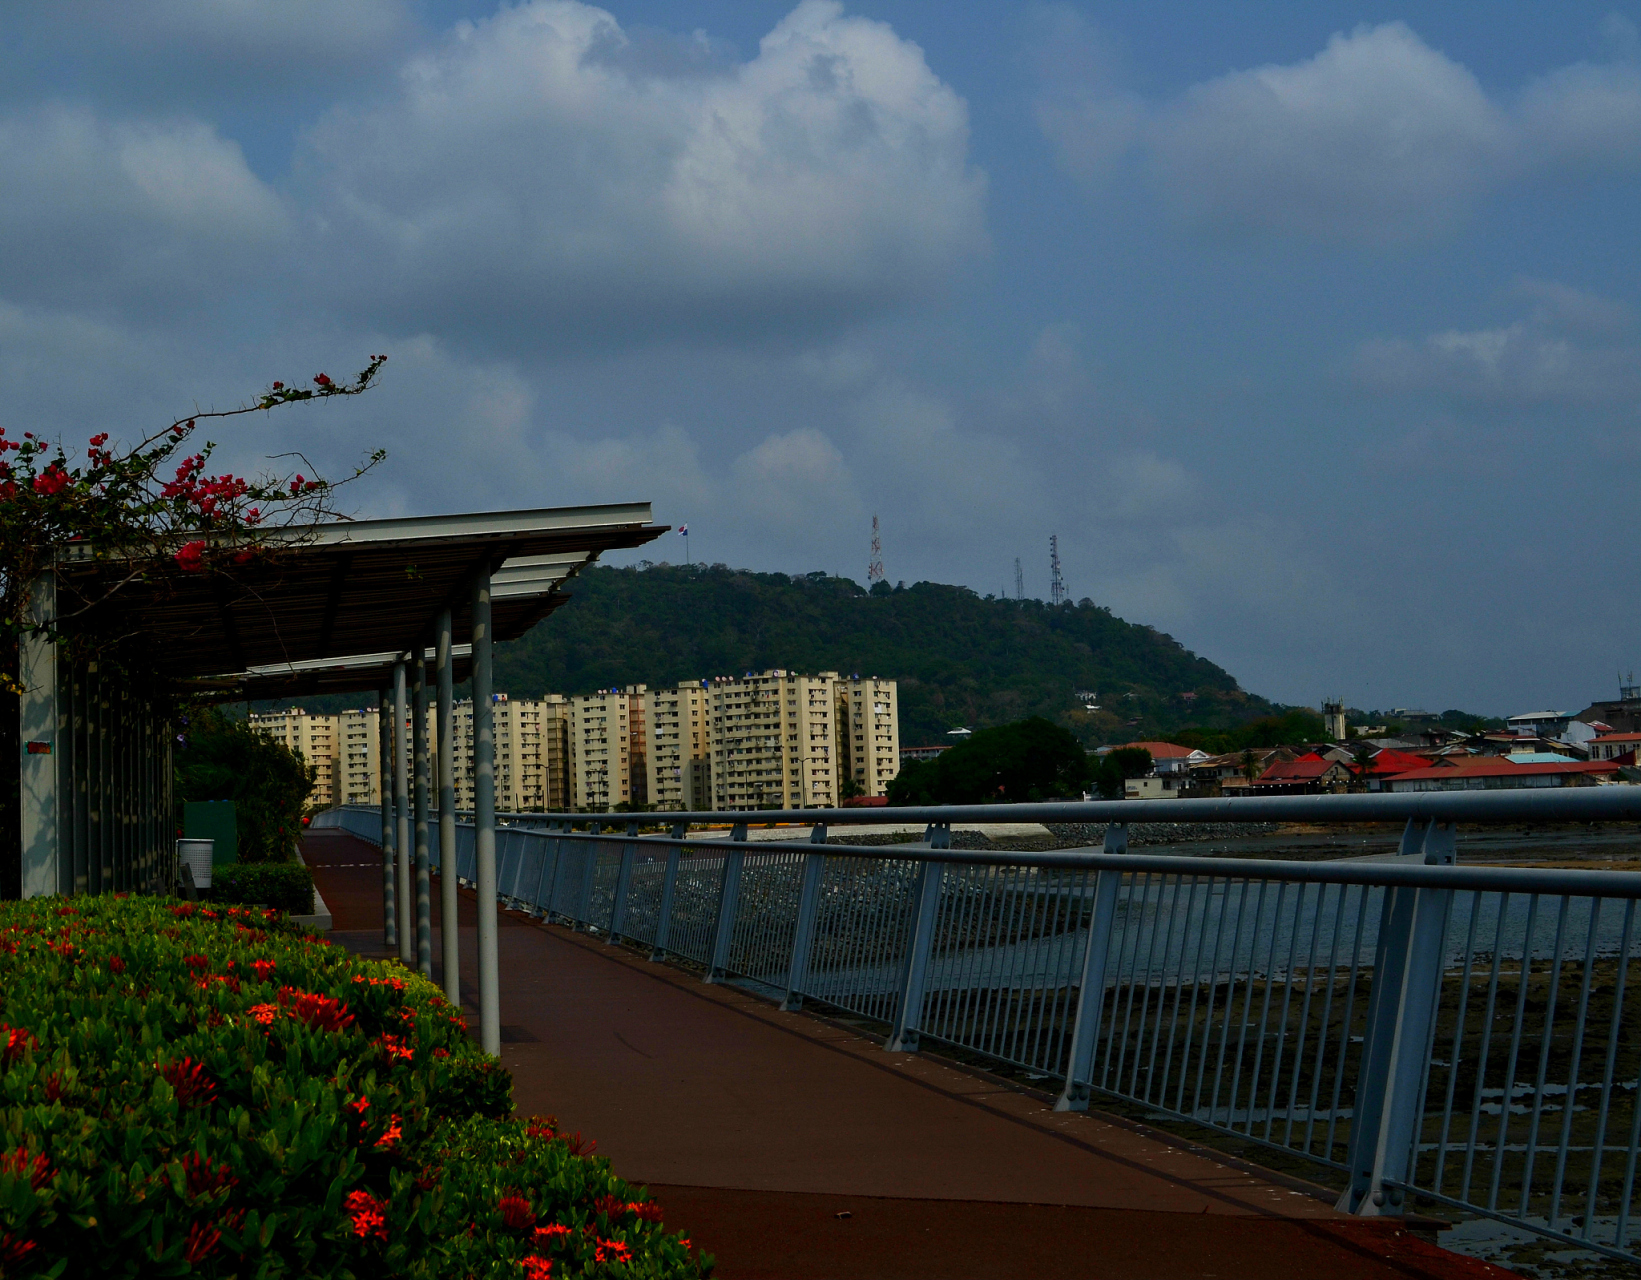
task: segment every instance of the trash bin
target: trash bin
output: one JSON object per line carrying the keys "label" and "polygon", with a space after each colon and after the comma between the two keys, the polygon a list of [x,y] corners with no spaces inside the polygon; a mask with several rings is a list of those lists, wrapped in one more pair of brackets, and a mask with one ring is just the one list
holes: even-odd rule
{"label": "trash bin", "polygon": [[184,864],[190,868],[195,888],[207,888],[211,886],[215,843],[214,839],[184,838],[177,841],[177,853],[179,861],[179,877]]}

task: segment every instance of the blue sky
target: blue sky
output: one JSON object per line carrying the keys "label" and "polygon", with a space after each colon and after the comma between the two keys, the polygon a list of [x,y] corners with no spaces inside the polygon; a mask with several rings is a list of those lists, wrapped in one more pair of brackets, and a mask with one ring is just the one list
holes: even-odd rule
{"label": "blue sky", "polygon": [[765,569],[865,574],[871,515],[880,516],[888,577],[1003,589],[1021,556],[1029,594],[1047,594],[1047,537],[1057,531],[1070,590],[1168,632],[1274,699],[1513,712],[1611,697],[1618,670],[1641,665],[1633,509],[1641,460],[1641,345],[1636,206],[1641,187],[1641,13],[1634,5],[1137,5],[400,3],[395,0],[64,0],[0,14],[0,373],[7,428],[129,434],[191,404],[233,403],[273,379],[350,370],[386,350],[387,378],[371,396],[222,432],[222,460],[242,469],[293,448],[332,475],[378,445],[391,459],[355,496],[362,514],[389,514],[648,498],[705,559]]}

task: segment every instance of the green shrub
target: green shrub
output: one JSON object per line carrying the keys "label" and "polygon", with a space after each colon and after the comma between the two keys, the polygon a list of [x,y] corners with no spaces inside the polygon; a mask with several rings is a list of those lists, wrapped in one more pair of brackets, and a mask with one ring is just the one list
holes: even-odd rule
{"label": "green shrub", "polygon": [[213,903],[234,904],[260,904],[296,915],[308,915],[314,912],[314,884],[310,870],[301,862],[232,864],[214,869],[210,897]]}
{"label": "green shrub", "polygon": [[3,1275],[322,1277],[609,1277],[616,1280],[705,1276],[713,1264],[663,1227],[658,1208],[549,1120],[511,1120],[511,1078],[467,1037],[461,1020],[432,984],[391,964],[364,962],[293,929],[277,913],[99,896],[0,905],[0,1257]]}
{"label": "green shrub", "polygon": [[182,744],[175,753],[176,797],[178,801],[233,800],[235,807],[240,862],[288,861],[301,836],[301,818],[316,777],[314,767],[270,735],[211,708],[191,710],[183,727]]}

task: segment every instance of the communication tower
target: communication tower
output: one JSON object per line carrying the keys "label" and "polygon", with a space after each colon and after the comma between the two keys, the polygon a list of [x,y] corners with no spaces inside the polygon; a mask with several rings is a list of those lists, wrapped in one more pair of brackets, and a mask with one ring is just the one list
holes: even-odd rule
{"label": "communication tower", "polygon": [[1636,684],[1634,672],[1631,671],[1627,680],[1622,672],[1619,676],[1620,700],[1626,702],[1641,700],[1641,687]]}
{"label": "communication tower", "polygon": [[1016,601],[1023,600],[1023,571],[1020,557],[1014,557],[1014,593]]}
{"label": "communication tower", "polygon": [[1057,606],[1068,600],[1068,592],[1063,579],[1057,545],[1057,534],[1051,534],[1050,542],[1051,556],[1051,581],[1050,586],[1051,604]]}
{"label": "communication tower", "polygon": [[870,561],[868,569],[868,582],[869,586],[873,585],[884,580],[884,571],[881,555],[881,546],[878,515],[874,514],[872,518],[872,532],[870,548]]}

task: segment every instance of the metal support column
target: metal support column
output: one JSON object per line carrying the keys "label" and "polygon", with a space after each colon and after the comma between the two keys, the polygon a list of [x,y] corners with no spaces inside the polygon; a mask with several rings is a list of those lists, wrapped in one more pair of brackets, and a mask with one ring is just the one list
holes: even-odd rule
{"label": "metal support column", "polygon": [[387,689],[379,691],[378,746],[379,780],[381,803],[381,846],[383,865],[384,946],[391,950],[398,947],[396,884],[395,824],[393,814],[394,775],[392,764],[391,698]]}
{"label": "metal support column", "polygon": [[395,816],[395,881],[399,958],[408,965],[414,961],[414,924],[411,876],[412,839],[410,805],[410,768],[408,734],[407,664],[402,658],[393,667],[393,745]]}
{"label": "metal support column", "polygon": [[54,571],[41,574],[31,586],[29,606],[31,628],[19,637],[19,680],[23,690],[18,702],[21,860],[19,892],[23,898],[69,892],[73,887],[72,880],[65,882],[60,872],[59,787],[58,723],[59,715],[59,647],[45,628],[55,622],[56,580]]}
{"label": "metal support column", "polygon": [[427,725],[429,706],[425,654],[419,643],[412,662],[412,717],[411,734],[414,790],[413,805],[415,840],[415,910],[416,964],[423,976],[432,978],[429,810],[430,806],[430,768]]}
{"label": "metal support column", "polygon": [[[918,1049],[928,961],[936,928],[945,864],[926,859],[920,864],[915,884],[912,930],[903,967],[893,1023],[884,1048],[890,1052],[914,1052]],[[925,847],[931,849],[950,849],[950,829],[948,824],[933,824],[926,829]]]}
{"label": "metal support column", "polygon": [[481,1046],[486,1053],[499,1056],[500,1048],[496,850],[495,845],[494,751],[491,586],[490,570],[486,569],[475,579],[472,595],[472,685],[474,728],[475,868],[477,908],[478,979]]}
{"label": "metal support column", "polygon": [[445,996],[452,1006],[460,1007],[459,907],[456,844],[456,804],[454,784],[452,612],[446,608],[437,616],[435,644],[436,692],[435,743],[439,800],[442,977]]}
{"label": "metal support column", "polygon": [[[1121,882],[1121,873],[1110,871],[1096,872],[1094,903],[1088,931],[1072,1034],[1070,1059],[1064,1088],[1053,1109],[1057,1111],[1083,1111],[1089,1107],[1094,1054],[1099,1035],[1104,1004],[1107,960]],[[1106,829],[1103,853],[1120,854],[1127,852],[1127,824],[1110,824]]]}
{"label": "metal support column", "polygon": [[[682,849],[678,846],[672,846],[668,851],[654,945],[649,959],[653,962],[659,962],[665,958],[670,937],[670,928]],[[672,840],[683,840],[687,834],[688,823],[677,823],[669,830]]]}
{"label": "metal support column", "polygon": [[1353,1115],[1348,1160],[1352,1182],[1336,1204],[1340,1210],[1365,1216],[1395,1215],[1405,1212],[1404,1188],[1422,1115],[1422,1087],[1443,969],[1445,937],[1453,890],[1401,888],[1387,889],[1380,948],[1374,972],[1367,1035],[1358,1076],[1359,1086]]}
{"label": "metal support column", "polygon": [[[726,975],[738,897],[744,854],[741,849],[726,851],[721,881],[719,905],[708,966],[702,980],[709,983],[720,981]],[[734,823],[730,840],[745,843],[747,836],[747,822]]]}
{"label": "metal support column", "polygon": [[639,826],[636,821],[628,822],[626,834],[629,839],[623,844],[606,943],[611,944],[621,941],[625,928],[628,899],[637,851],[636,840]]}
{"label": "metal support column", "polygon": [[[787,988],[780,1006],[783,1010],[794,1011],[801,1008],[807,983],[808,964],[818,912],[820,885],[825,855],[817,851],[805,855],[798,911],[789,963]],[[825,846],[827,838],[827,824],[817,823],[812,830],[810,841],[812,845]]]}

